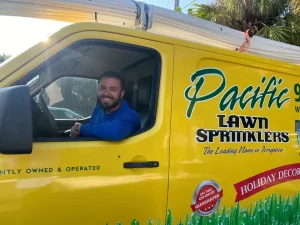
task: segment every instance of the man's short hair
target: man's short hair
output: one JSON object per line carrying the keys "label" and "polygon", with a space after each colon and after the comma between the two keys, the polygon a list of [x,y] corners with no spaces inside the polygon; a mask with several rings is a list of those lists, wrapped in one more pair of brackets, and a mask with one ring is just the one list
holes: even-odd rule
{"label": "man's short hair", "polygon": [[125,89],[125,78],[118,73],[117,72],[109,71],[107,72],[105,72],[100,76],[98,84],[99,82],[100,84],[101,79],[104,78],[114,78],[119,80],[121,84],[121,87],[124,91]]}

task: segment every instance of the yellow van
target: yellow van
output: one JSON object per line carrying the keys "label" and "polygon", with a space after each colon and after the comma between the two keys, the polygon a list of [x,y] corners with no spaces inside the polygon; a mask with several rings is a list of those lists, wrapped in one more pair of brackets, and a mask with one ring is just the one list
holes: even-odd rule
{"label": "yellow van", "polygon": [[[233,52],[135,30],[93,23],[78,23],[64,28],[49,38],[47,42],[42,42],[1,65],[0,74],[0,222],[6,225],[28,224],[33,225],[92,224],[225,224],[231,225],[246,224],[300,224],[300,106],[300,70],[298,66],[237,52]],[[89,138],[70,138],[69,129],[77,122],[84,123],[88,122],[96,102],[95,96],[100,73],[113,70],[119,72],[126,78],[126,93],[124,97],[140,115],[142,126],[140,130],[121,142],[112,142]],[[64,98],[65,91],[73,95],[71,107],[62,108],[53,106]]]}

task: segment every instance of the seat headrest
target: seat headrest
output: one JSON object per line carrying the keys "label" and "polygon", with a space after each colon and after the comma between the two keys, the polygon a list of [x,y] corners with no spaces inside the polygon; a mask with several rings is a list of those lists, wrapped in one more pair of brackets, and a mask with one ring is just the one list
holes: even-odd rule
{"label": "seat headrest", "polygon": [[140,80],[139,80],[138,84],[138,88],[137,97],[138,105],[141,107],[149,107],[150,101],[151,91],[152,81],[152,77],[147,77]]}

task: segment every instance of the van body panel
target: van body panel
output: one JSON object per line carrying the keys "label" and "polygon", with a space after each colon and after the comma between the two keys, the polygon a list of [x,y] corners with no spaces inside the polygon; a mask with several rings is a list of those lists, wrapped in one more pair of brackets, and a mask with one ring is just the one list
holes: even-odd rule
{"label": "van body panel", "polygon": [[[186,214],[199,216],[207,221],[213,218],[225,217],[241,207],[252,215],[257,207],[270,207],[266,203],[275,202],[275,197],[281,202],[287,202],[286,206],[295,204],[300,185],[300,150],[299,146],[300,124],[300,71],[299,66],[238,52],[225,50],[130,29],[94,23],[79,23],[64,28],[49,37],[48,42],[41,42],[0,66],[0,88],[12,86],[49,59],[77,41],[91,39],[112,41],[155,49],[160,54],[161,64],[159,84],[158,97],[156,118],[154,126],[142,133],[117,143],[102,141],[42,141],[33,143],[33,152],[29,155],[0,155],[0,217],[7,225],[24,224],[104,224],[129,223],[135,218],[141,223],[145,223],[151,219],[155,222],[159,219],[164,222],[167,210],[171,210],[174,223],[184,220]],[[143,169],[132,169],[124,168],[124,162],[159,162],[159,167]],[[130,68],[124,75],[132,76],[137,73],[143,73],[144,66]],[[148,69],[145,74],[151,74]],[[255,205],[259,201],[261,206]]]}
{"label": "van body panel", "polygon": [[[72,222],[72,224],[115,224],[120,221],[129,224],[134,217],[141,221],[146,221],[150,218],[163,220],[166,215],[168,180],[169,147],[172,85],[173,73],[173,46],[166,44],[130,36],[94,31],[88,31],[75,33],[51,45],[47,50],[38,53],[17,70],[13,72],[1,83],[1,87],[10,86],[23,77],[42,63],[71,44],[79,40],[92,39],[107,40],[147,47],[154,49],[161,55],[160,79],[158,103],[155,125],[149,130],[141,134],[129,138],[119,143],[100,141],[72,141],[67,142],[45,141],[33,143],[33,150],[31,155],[1,155],[0,166],[0,184],[1,188],[0,201],[0,218],[8,224],[66,224]],[[155,161],[159,162],[159,167],[140,169],[125,169],[123,163]],[[9,66],[7,63],[4,67],[4,71]],[[41,50],[41,45],[35,48]]]}
{"label": "van body panel", "polygon": [[[296,132],[300,118],[298,109],[299,105],[298,78],[299,71],[285,70],[281,68],[260,63],[242,62],[231,57],[185,47],[175,46],[174,89],[172,111],[170,170],[170,182],[168,208],[172,210],[176,222],[186,213],[212,214],[211,210],[222,213],[224,205],[226,213],[231,207],[235,208],[238,202],[245,211],[255,207],[255,201],[263,201],[274,194],[279,196],[292,198],[297,197],[300,185],[299,176],[300,160],[299,139]],[[220,189],[217,197],[215,188]],[[206,191],[212,187],[213,192]]]}

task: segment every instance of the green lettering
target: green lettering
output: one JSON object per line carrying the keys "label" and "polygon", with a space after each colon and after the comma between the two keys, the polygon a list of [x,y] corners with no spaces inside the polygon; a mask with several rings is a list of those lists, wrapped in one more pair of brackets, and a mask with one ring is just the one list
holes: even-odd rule
{"label": "green lettering", "polygon": [[[276,108],[281,108],[285,102],[291,99],[288,97],[283,97],[289,92],[288,88],[285,88],[279,92],[278,97],[276,94],[278,90],[278,86],[282,84],[283,82],[282,78],[276,79],[276,76],[272,76],[268,82],[263,90],[260,84],[255,88],[251,85],[246,87],[239,96],[239,89],[241,88],[236,85],[228,89],[222,97],[219,103],[220,111],[225,111],[227,108],[233,111],[237,104],[239,105],[241,110],[245,109],[248,104],[251,109],[254,109],[259,102],[259,108],[262,109],[266,103],[268,108],[271,108],[274,103],[278,107]],[[211,68],[207,68],[205,69],[201,69],[195,72],[191,77],[191,82],[195,84],[188,87],[184,92],[185,98],[189,101],[189,105],[186,114],[187,118],[190,118],[197,103],[215,98],[217,96],[225,89],[226,85],[226,80],[223,72],[217,69]],[[215,75],[220,76],[222,80],[221,84],[215,89],[207,94],[198,96],[205,83],[205,76],[211,76]],[[263,84],[267,81],[266,76],[263,76],[261,80],[261,84]],[[300,93],[300,85],[296,86],[295,84],[294,90]],[[269,99],[267,100],[268,95]]]}
{"label": "green lettering", "polygon": [[[238,86],[234,86],[228,90],[224,95],[221,100],[219,106],[220,110],[223,111],[229,106],[229,110],[233,110],[236,104],[239,103],[241,109],[244,110],[248,103],[251,102],[249,106],[253,109],[258,100],[260,100],[261,97],[257,97],[258,94],[260,90],[260,86],[259,88],[258,86],[254,92],[254,95],[253,95],[246,100],[244,102],[244,99],[248,93],[249,94],[253,90],[253,86],[249,86],[244,90],[240,96],[238,94],[239,90]],[[227,100],[228,98],[229,96],[229,100]]]}
{"label": "green lettering", "polygon": [[[270,96],[268,103],[268,108],[272,108],[271,107],[275,101],[277,108],[282,108],[280,107],[291,98],[286,98],[282,100],[280,99],[289,92],[287,88],[282,90],[278,96],[275,96],[277,91],[277,87],[274,87],[271,91],[270,88],[272,85],[276,85],[276,78],[274,75],[269,81],[266,87],[262,93],[260,93],[262,87],[258,86],[252,93],[252,96],[245,100],[246,95],[251,93],[253,86],[249,86],[242,92],[239,97],[239,90],[238,86],[234,86],[229,89],[223,96],[220,101],[219,106],[220,110],[223,111],[227,108],[233,110],[238,102],[242,111],[250,103],[250,109],[254,109],[259,100],[260,101],[259,108],[262,109],[268,95]],[[262,83],[264,83],[266,79],[264,76],[262,79]],[[278,84],[282,84],[282,79],[279,79]]]}
{"label": "green lettering", "polygon": [[[275,95],[277,91],[277,87],[276,87],[271,91],[267,92],[265,90],[264,94],[267,95],[267,94],[271,94],[270,99],[268,103],[268,108],[271,108],[272,105],[275,101],[277,108],[281,108],[281,107],[284,103],[285,102],[289,100],[291,98],[286,98],[281,101],[280,100],[282,96],[288,93],[288,89],[286,88],[281,91],[278,96],[275,96]],[[267,91],[268,91],[269,87],[270,89],[271,84],[276,85],[276,78],[274,75],[270,80],[266,88]],[[281,78],[278,81],[279,86],[282,82],[282,80]]]}
{"label": "green lettering", "polygon": [[[238,97],[238,86],[233,86],[225,93],[220,102],[219,105],[220,110],[223,111],[229,106],[230,109],[233,110],[236,103],[239,98]],[[229,97],[229,100],[226,99]]]}
{"label": "green lettering", "polygon": [[251,86],[253,85],[249,86],[244,90],[239,99],[240,99],[240,105],[241,109],[244,109],[248,103],[250,101],[251,101],[252,98],[251,97],[249,98],[244,102],[243,101],[247,94],[250,93],[251,93],[252,89],[253,91],[253,86]]}
{"label": "green lettering", "polygon": [[[190,86],[186,89],[184,94],[186,99],[190,101],[186,114],[188,118],[190,118],[193,112],[195,106],[197,102],[205,101],[213,98],[220,94],[224,89],[226,85],[226,80],[222,71],[212,68],[205,68],[207,69],[202,69],[195,72],[191,77],[191,82],[193,83],[198,77],[199,79],[195,86]],[[197,96],[203,85],[205,81],[204,77],[207,75],[217,75],[222,77],[222,82],[220,86],[216,89],[208,94],[198,97]],[[192,88],[195,88],[195,92],[193,96],[190,96],[189,94]]]}
{"label": "green lettering", "polygon": [[289,100],[291,99],[289,97],[284,99],[281,101],[280,102],[281,96],[282,98],[284,94],[285,96],[288,92],[288,88],[286,88],[282,90],[278,96],[277,99],[276,103],[278,108],[281,108],[284,103]]}
{"label": "green lettering", "polygon": [[262,96],[259,96],[260,86],[259,86],[255,89],[254,94],[254,95],[248,99],[252,100],[250,104],[250,108],[253,109],[254,109],[254,108],[256,104],[259,100],[260,100],[262,104],[263,101],[261,100],[262,98]]}
{"label": "green lettering", "polygon": [[[261,98],[262,96],[262,101],[260,103],[260,108],[263,108],[263,104],[265,100],[267,95],[270,95],[269,104],[268,102],[268,107],[270,108],[274,100],[273,97],[275,94],[277,90],[276,86],[273,90],[269,90],[271,86],[272,85],[276,85],[276,78],[273,76],[269,81],[263,93],[260,94]],[[264,76],[263,79],[265,78]]]}

